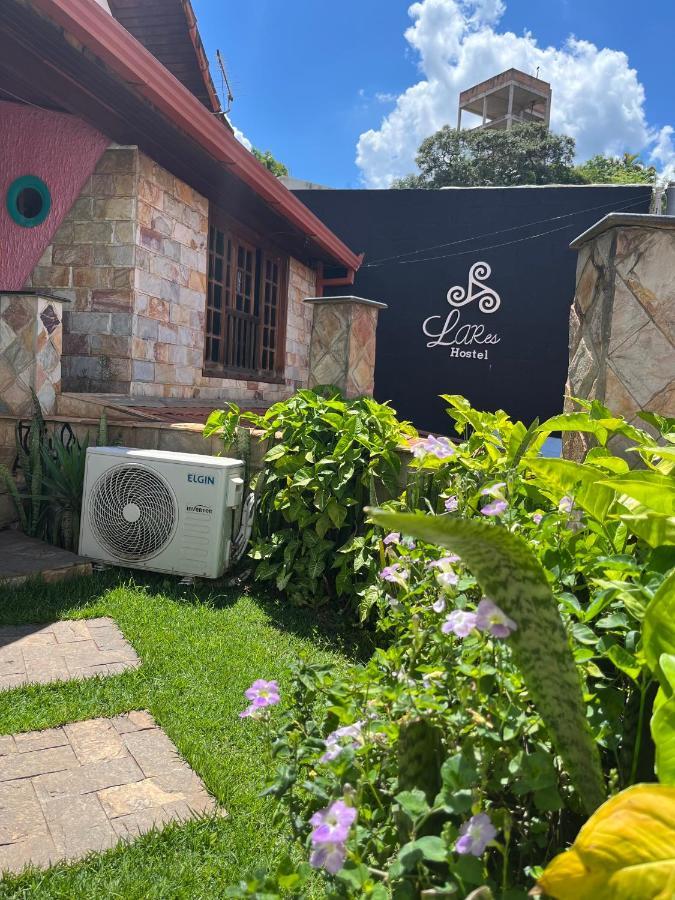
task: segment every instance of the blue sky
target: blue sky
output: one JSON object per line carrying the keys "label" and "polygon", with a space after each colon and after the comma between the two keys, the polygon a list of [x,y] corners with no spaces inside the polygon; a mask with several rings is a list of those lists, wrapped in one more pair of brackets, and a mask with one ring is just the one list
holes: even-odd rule
{"label": "blue sky", "polygon": [[536,66],[553,87],[553,128],[576,136],[580,157],[597,152],[639,151],[661,168],[674,163],[675,102],[673,96],[675,65],[667,50],[668,37],[675,29],[675,4],[670,0],[653,0],[647,8],[624,0],[420,0],[409,15],[409,4],[398,0],[283,0],[253,0],[238,4],[216,0],[192,0],[217,87],[221,80],[214,62],[216,47],[223,53],[235,97],[231,120],[255,146],[270,150],[288,165],[292,175],[337,187],[386,186],[393,177],[414,169],[414,152],[421,139],[443,124],[455,122],[457,91],[512,65],[534,73]]}

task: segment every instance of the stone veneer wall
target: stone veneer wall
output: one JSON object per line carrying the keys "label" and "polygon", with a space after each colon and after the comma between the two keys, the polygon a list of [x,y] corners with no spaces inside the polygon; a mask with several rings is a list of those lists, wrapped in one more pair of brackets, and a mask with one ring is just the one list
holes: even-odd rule
{"label": "stone veneer wall", "polygon": [[72,301],[64,316],[62,384],[63,390],[128,393],[131,381],[131,339],[134,308],[137,170],[137,151],[133,148],[112,147],[105,152],[41,258],[29,281],[31,287],[48,290]]}
{"label": "stone veneer wall", "polygon": [[[572,408],[570,397],[598,400],[630,421],[646,427],[636,414],[642,409],[670,416],[675,415],[675,217],[611,214],[572,244],[579,250],[576,293],[570,316],[570,361],[566,394],[566,411]],[[592,442],[586,435],[576,433],[564,436],[564,456],[581,460]]]}
{"label": "stone veneer wall", "polygon": [[62,335],[62,302],[29,294],[0,294],[0,414],[29,415],[33,409],[32,391],[34,391],[45,414],[54,413],[56,404],[56,395],[60,391]]}
{"label": "stone veneer wall", "polygon": [[70,391],[116,393],[140,397],[230,399],[245,404],[274,402],[307,385],[312,312],[302,301],[316,292],[315,273],[294,258],[290,260],[285,378],[282,384],[207,377],[203,375],[208,219],[208,200],[133,147],[109,147],[29,280],[33,287],[47,289],[71,300],[73,305],[64,316],[63,388]]}

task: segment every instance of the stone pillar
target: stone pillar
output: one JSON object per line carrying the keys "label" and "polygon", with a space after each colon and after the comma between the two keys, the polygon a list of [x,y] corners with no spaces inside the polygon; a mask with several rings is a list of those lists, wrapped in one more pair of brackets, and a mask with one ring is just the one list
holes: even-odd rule
{"label": "stone pillar", "polygon": [[310,345],[309,388],[324,384],[335,385],[348,398],[373,394],[377,322],[379,310],[387,308],[386,304],[353,296],[336,297],[308,298],[304,301],[313,305],[314,309]]}
{"label": "stone pillar", "polygon": [[0,413],[20,416],[29,415],[32,408],[31,389],[36,393],[45,414],[53,414],[61,384],[62,318],[62,301],[27,292],[0,294]]}
{"label": "stone pillar", "polygon": [[[646,427],[636,414],[642,409],[668,416],[675,415],[675,216],[610,213],[574,241],[570,246],[579,252],[575,296],[570,315],[570,359],[566,392],[566,411],[573,409],[571,398],[596,399],[631,422]],[[563,456],[579,461],[593,442],[586,434],[564,435]]]}

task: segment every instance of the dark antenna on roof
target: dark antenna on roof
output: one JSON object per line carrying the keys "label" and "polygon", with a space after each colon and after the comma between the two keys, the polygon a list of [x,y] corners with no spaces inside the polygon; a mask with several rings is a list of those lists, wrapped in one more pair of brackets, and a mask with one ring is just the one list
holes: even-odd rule
{"label": "dark antenna on roof", "polygon": [[231,108],[232,103],[234,100],[234,96],[231,89],[222,57],[219,48],[216,52],[217,59],[221,74],[221,92],[225,94],[225,86],[227,89],[227,107],[224,111],[225,115],[229,113]]}
{"label": "dark antenna on roof", "polygon": [[536,73],[535,77],[538,78],[539,78],[540,65],[539,67],[538,65],[536,69]]}

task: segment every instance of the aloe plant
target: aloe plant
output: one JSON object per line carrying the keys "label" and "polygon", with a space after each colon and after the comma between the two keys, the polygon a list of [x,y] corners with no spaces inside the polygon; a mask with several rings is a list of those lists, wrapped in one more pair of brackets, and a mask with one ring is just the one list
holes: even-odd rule
{"label": "aloe plant", "polygon": [[478,581],[483,592],[491,597],[518,626],[509,639],[514,658],[529,692],[587,812],[592,813],[605,799],[605,790],[599,756],[586,719],[582,687],[558,607],[541,566],[522,539],[503,528],[468,520],[458,520],[445,517],[391,513],[380,510],[370,510],[371,519],[385,528],[402,532],[430,543],[445,546],[459,555]]}

